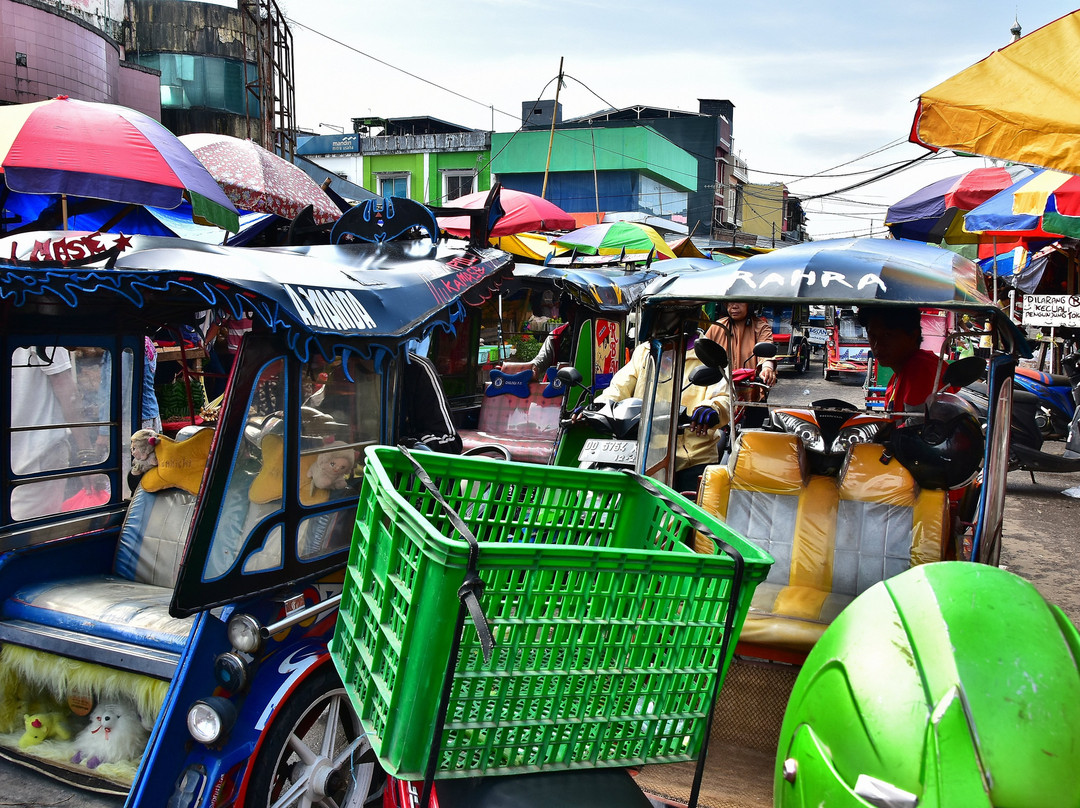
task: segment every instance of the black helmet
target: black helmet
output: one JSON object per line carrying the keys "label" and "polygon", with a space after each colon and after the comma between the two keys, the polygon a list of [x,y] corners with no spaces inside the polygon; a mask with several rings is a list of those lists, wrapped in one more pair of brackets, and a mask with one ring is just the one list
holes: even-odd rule
{"label": "black helmet", "polygon": [[899,428],[893,434],[890,443],[893,456],[909,471],[920,486],[927,489],[953,489],[965,485],[973,479],[979,470],[983,454],[984,438],[976,411],[970,403],[956,395],[943,392],[932,404],[923,423]]}

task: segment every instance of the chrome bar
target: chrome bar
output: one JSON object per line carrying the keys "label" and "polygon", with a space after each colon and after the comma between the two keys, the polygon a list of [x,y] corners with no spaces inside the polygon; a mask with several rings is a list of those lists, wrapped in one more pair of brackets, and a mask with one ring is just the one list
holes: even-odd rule
{"label": "chrome bar", "polygon": [[262,627],[260,634],[263,640],[332,608],[338,608],[342,595],[338,594],[310,606],[293,612],[278,622]]}

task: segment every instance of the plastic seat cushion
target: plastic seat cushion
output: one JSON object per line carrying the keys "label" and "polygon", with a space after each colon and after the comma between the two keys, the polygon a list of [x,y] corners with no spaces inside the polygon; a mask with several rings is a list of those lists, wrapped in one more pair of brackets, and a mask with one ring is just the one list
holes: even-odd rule
{"label": "plastic seat cushion", "polygon": [[33,623],[179,653],[185,646],[194,618],[174,618],[169,613],[169,605],[172,595],[172,588],[130,581],[116,576],[93,576],[29,585],[19,590],[3,604],[4,618],[25,620]]}

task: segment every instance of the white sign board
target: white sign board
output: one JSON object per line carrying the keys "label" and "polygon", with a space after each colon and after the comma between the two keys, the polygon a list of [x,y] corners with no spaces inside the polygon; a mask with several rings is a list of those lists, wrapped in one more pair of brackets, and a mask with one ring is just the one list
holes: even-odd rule
{"label": "white sign board", "polygon": [[1022,323],[1027,326],[1046,327],[1080,327],[1080,296],[1070,295],[1026,295],[1023,300]]}
{"label": "white sign board", "polygon": [[809,343],[822,345],[826,343],[828,334],[827,328],[817,327],[811,327],[809,330],[808,339]]}

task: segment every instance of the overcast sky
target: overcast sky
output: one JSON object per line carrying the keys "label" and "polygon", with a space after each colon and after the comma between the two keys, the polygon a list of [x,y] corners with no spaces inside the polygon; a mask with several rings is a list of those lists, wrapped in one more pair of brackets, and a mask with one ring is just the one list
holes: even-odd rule
{"label": "overcast sky", "polygon": [[877,0],[822,0],[816,3],[689,0],[601,2],[597,0],[393,0],[376,4],[351,0],[277,0],[290,22],[294,40],[297,126],[324,134],[350,127],[351,117],[428,115],[470,127],[512,132],[519,126],[521,102],[554,97],[560,56],[568,78],[559,95],[566,118],[606,108],[641,104],[696,112],[698,98],[729,99],[734,105],[734,149],[748,162],[751,182],[784,181],[796,196],[830,195],[804,203],[813,237],[882,234],[885,207],[936,179],[987,164],[979,158],[940,158],[856,190],[832,193],[926,152],[907,141],[917,95],[1008,43],[1015,18],[1026,34],[1073,10],[1071,4],[1046,0],[946,0],[887,3]]}

